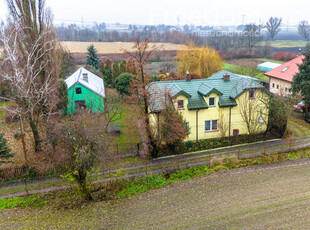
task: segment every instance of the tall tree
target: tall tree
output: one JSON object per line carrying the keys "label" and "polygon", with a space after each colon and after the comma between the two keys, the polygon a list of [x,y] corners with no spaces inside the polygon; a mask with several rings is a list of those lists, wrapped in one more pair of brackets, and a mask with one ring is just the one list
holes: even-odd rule
{"label": "tall tree", "polygon": [[56,112],[58,100],[58,90],[60,70],[62,59],[63,50],[57,38],[57,36],[52,24],[52,15],[50,11],[46,9],[44,0],[33,0],[29,1],[19,0],[6,0],[10,15],[8,21],[8,26],[1,30],[0,40],[4,43],[4,52],[3,71],[0,73],[2,78],[9,84],[11,90],[10,97],[18,105],[16,109],[11,112],[27,118],[33,134],[35,150],[39,152],[41,139],[38,126],[43,119],[43,124],[47,125],[50,115]]}
{"label": "tall tree", "polygon": [[126,61],[124,60],[122,60],[120,64],[120,74],[127,72],[126,71]]}
{"label": "tall tree", "polygon": [[298,26],[298,30],[299,34],[303,37],[303,39],[307,41],[309,40],[310,30],[310,26],[308,22],[308,21],[303,20],[303,21],[300,22]]}
{"label": "tall tree", "polygon": [[254,23],[253,24],[249,24],[245,25],[244,32],[246,46],[247,46],[250,52],[251,52],[253,48],[258,42],[262,40],[262,36],[260,30],[261,28]]}
{"label": "tall tree", "polygon": [[112,67],[113,82],[115,82],[116,78],[120,75],[120,69],[119,62],[117,61],[115,61]]}
{"label": "tall tree", "polygon": [[[292,84],[292,91],[295,95],[296,94],[300,93],[302,96],[305,102],[305,108],[307,108],[307,107],[310,102],[310,52],[307,52],[304,59],[303,58],[303,62],[299,67],[299,72],[294,76]],[[305,109],[305,116],[308,120],[309,116],[309,112],[308,109]]]}
{"label": "tall tree", "polygon": [[189,46],[182,49],[177,52],[177,58],[179,62],[179,66],[178,73],[179,76],[185,76],[187,71],[191,73],[197,74],[205,78],[209,77],[214,73],[222,70],[223,66],[223,61],[217,52],[213,48],[207,47],[198,47],[191,43],[190,42]]}
{"label": "tall tree", "polygon": [[282,22],[282,18],[272,17],[267,21],[266,26],[266,27],[269,33],[269,35],[272,41],[274,41],[276,35],[279,33],[280,29],[281,28],[279,28]]}
{"label": "tall tree", "polygon": [[92,67],[97,70],[99,69],[99,59],[97,54],[97,50],[95,49],[94,45],[90,45],[87,49],[88,53],[88,56],[86,58],[86,64]]}
{"label": "tall tree", "polygon": [[137,76],[134,80],[130,92],[130,100],[135,102],[140,110],[143,118],[145,128],[148,141],[148,150],[154,158],[157,156],[157,150],[156,141],[152,133],[149,114],[150,113],[148,103],[149,94],[146,88],[147,84],[151,81],[147,77],[145,68],[149,60],[156,50],[160,49],[161,47],[152,46],[150,43],[150,38],[146,38],[142,40],[137,37],[133,47],[133,52],[124,50],[132,59],[132,66],[135,66],[135,72],[137,72]]}

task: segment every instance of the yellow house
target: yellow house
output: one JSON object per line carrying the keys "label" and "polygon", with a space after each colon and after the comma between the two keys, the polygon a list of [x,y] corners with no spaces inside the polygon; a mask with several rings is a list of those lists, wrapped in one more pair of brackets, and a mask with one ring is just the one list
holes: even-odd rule
{"label": "yellow house", "polygon": [[205,79],[192,80],[187,77],[187,80],[154,82],[149,85],[150,98],[149,102],[151,113],[151,119],[154,129],[160,117],[160,111],[164,109],[164,106],[167,101],[172,102],[174,106],[183,116],[190,133],[186,140],[195,140],[225,137],[244,134],[253,134],[265,132],[267,128],[268,118],[268,104],[271,93],[261,85],[259,80],[246,76],[238,75],[225,71],[220,71]]}

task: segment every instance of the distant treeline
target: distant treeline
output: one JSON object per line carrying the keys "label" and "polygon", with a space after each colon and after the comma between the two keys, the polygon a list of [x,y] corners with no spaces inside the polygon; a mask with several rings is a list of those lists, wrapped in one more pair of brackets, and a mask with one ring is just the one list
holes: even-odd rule
{"label": "distant treeline", "polygon": [[159,30],[156,26],[146,27],[142,30],[134,29],[122,31],[101,29],[100,27],[88,28],[82,28],[75,25],[70,25],[68,26],[57,27],[57,33],[60,39],[64,41],[82,41],[93,42],[97,41],[102,42],[132,42],[138,37],[143,38],[150,37],[152,42],[168,42],[178,44],[182,44],[186,43],[190,40],[194,42],[195,44],[200,45],[204,44],[204,39],[197,34],[193,33],[174,30],[172,28],[162,29]]}

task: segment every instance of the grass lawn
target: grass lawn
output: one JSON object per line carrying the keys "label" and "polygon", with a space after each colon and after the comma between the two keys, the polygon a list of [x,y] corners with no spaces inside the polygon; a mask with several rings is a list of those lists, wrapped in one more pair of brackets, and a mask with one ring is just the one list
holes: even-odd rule
{"label": "grass lawn", "polygon": [[[121,199],[90,203],[78,208],[62,209],[58,210],[51,208],[52,203],[40,208],[25,208],[6,209],[1,211],[0,229],[12,229],[16,228],[29,229],[97,229],[101,228],[112,229],[146,229],[173,229],[233,229],[237,228],[256,229],[302,229],[310,224],[309,214],[310,194],[309,190],[310,182],[309,176],[310,170],[310,160],[306,158],[295,161],[289,161],[267,165],[258,165],[205,175],[201,172],[202,167],[173,174],[176,176],[169,179],[177,181],[177,176],[184,180],[163,187],[166,180],[162,177],[148,177],[153,186],[157,189],[137,195]],[[126,190],[127,194],[143,192],[145,184],[141,183],[141,187],[131,187],[136,190]],[[24,204],[33,207],[30,200],[16,200]],[[184,178],[191,178],[197,173],[195,178],[188,180]],[[40,203],[34,205],[40,207]],[[220,172],[221,167],[217,167]]]}
{"label": "grass lawn", "polygon": [[290,116],[288,122],[288,129],[292,132],[295,137],[301,137],[310,136],[310,124],[301,119],[297,118],[293,116]]}
{"label": "grass lawn", "polygon": [[263,81],[268,82],[269,80],[269,78],[268,77],[264,75],[264,73],[256,69],[251,68],[242,66],[235,65],[227,63],[224,63],[223,68],[225,70],[232,72],[232,73],[244,75],[253,77]]}
{"label": "grass lawn", "polygon": [[270,62],[280,64],[286,63],[282,61],[272,60],[274,59],[262,58],[255,58],[257,59],[253,59],[255,60],[263,62]]}
{"label": "grass lawn", "polygon": [[4,107],[8,106],[9,104],[9,102],[0,101],[0,119],[1,119],[5,116],[5,112],[3,108]]}
{"label": "grass lawn", "polygon": [[[299,41],[281,40],[276,40],[278,41],[267,42],[273,47],[277,48],[294,47],[304,47],[306,46],[308,42],[307,41],[303,41],[299,40]],[[260,42],[260,45],[264,45],[267,43],[265,42]]]}

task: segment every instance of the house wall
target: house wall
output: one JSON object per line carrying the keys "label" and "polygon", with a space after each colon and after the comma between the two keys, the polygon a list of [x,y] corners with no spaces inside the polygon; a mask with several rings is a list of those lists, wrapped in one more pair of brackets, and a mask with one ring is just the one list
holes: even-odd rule
{"label": "house wall", "polygon": [[[85,100],[86,107],[93,112],[103,112],[104,110],[104,98],[82,85],[78,83],[72,87],[68,90],[68,103],[67,114],[71,114],[72,110],[75,114],[77,112],[77,108],[75,106],[75,101],[81,101]],[[82,90],[82,94],[76,94],[76,88],[79,88],[79,86]]]}
{"label": "house wall", "polygon": [[[291,88],[291,83],[286,81],[281,80],[276,78],[270,77],[269,80],[269,88],[270,92],[271,92],[276,95],[282,96],[286,96],[290,95],[289,89]],[[279,89],[277,89],[277,85],[279,85]],[[285,88],[287,88],[287,91],[285,91]],[[274,88],[273,86],[274,83]]]}
{"label": "house wall", "polygon": [[[266,105],[261,101],[266,101],[270,98],[265,92],[260,89],[256,91],[255,99],[249,100],[249,95],[248,91],[242,94],[236,101],[238,105],[232,108],[226,107],[222,108],[218,106],[219,97],[215,92],[208,97],[205,97],[206,102],[209,103],[209,97],[215,97],[216,99],[216,106],[201,110],[188,110],[187,107],[188,101],[186,97],[182,95],[173,100],[176,110],[177,108],[177,100],[184,100],[184,110],[178,110],[189,124],[190,131],[189,135],[185,141],[191,140],[193,141],[195,140],[225,137],[232,135],[234,130],[238,130],[240,134],[249,134],[246,123],[245,124],[244,119],[241,114],[242,110],[247,112],[244,114],[249,114],[248,110],[241,109],[241,105],[243,105],[243,108],[248,107],[255,107],[255,113],[261,110],[264,122],[261,124],[257,121],[260,114],[254,117],[258,118],[256,123],[257,127],[256,133],[260,133],[266,131],[267,127],[268,117],[268,110]],[[218,120],[218,130],[214,131],[205,131],[205,120]],[[157,114],[153,114],[149,117],[154,128],[157,124]],[[229,130],[229,125],[230,109],[231,111],[231,122],[230,133]],[[198,125],[197,122],[197,112],[198,114]],[[249,101],[249,104],[246,102]]]}

